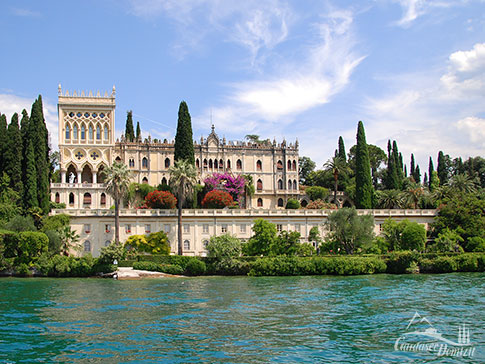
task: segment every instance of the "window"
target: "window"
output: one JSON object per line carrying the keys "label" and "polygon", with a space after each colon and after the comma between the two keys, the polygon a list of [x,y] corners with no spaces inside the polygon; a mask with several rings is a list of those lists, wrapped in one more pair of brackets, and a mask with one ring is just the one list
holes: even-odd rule
{"label": "window", "polygon": [[81,139],[84,140],[85,140],[85,128],[84,123],[81,127]]}
{"label": "window", "polygon": [[105,193],[102,193],[100,197],[100,202],[101,206],[104,206],[102,207],[106,206],[106,197]]}
{"label": "window", "polygon": [[94,135],[93,135],[94,133],[92,125],[89,125],[89,131],[87,132],[89,132],[88,136],[89,134],[89,139],[92,140]]}
{"label": "window", "polygon": [[73,129],[73,137],[74,139],[78,139],[78,129],[77,124],[74,124]]}
{"label": "window", "polygon": [[203,243],[203,248],[206,249],[209,242],[208,240],[203,240],[202,245]]}
{"label": "window", "polygon": [[91,205],[91,194],[89,193],[85,193],[83,197],[83,204],[89,206]]}
{"label": "window", "polygon": [[287,169],[291,171],[292,167],[291,162],[292,161],[288,160],[287,165]]}
{"label": "window", "polygon": [[228,230],[227,224],[222,224],[221,228],[221,232],[223,233],[227,233],[227,228]]}
{"label": "window", "polygon": [[109,224],[105,224],[105,231],[106,233],[110,233],[111,231],[111,225]]}
{"label": "window", "polygon": [[101,139],[101,130],[99,125],[97,125],[96,130],[96,139],[99,140]]}
{"label": "window", "polygon": [[246,224],[241,224],[240,227],[240,231],[241,233],[245,233],[246,231]]}
{"label": "window", "polygon": [[147,177],[145,177],[142,179],[142,183],[144,184],[148,184],[148,180]]}
{"label": "window", "polygon": [[292,188],[292,182],[290,179],[288,182],[288,190],[291,190]]}
{"label": "window", "polygon": [[60,197],[59,193],[56,193],[55,196],[55,203],[60,203]]}
{"label": "window", "polygon": [[293,160],[292,165],[293,172],[294,171],[298,170],[297,169],[297,165],[296,160]]}
{"label": "window", "polygon": [[209,232],[209,225],[207,224],[203,224],[203,232],[204,234],[208,234]]}
{"label": "window", "polygon": [[218,161],[216,160],[214,160],[214,168],[217,169],[218,169]]}
{"label": "window", "polygon": [[186,233],[190,233],[190,225],[188,224],[184,224],[183,227],[183,232]]}
{"label": "window", "polygon": [[161,181],[162,186],[163,185],[167,185],[167,180],[164,176]]}
{"label": "window", "polygon": [[200,163],[198,158],[196,161],[196,168],[200,168]]}
{"label": "window", "polygon": [[257,202],[257,206],[259,207],[263,207],[263,202],[262,198],[258,198]]}
{"label": "window", "polygon": [[209,161],[209,169],[213,169],[213,162],[211,158]]}
{"label": "window", "polygon": [[85,241],[84,244],[84,252],[91,252],[91,245],[90,241]]}
{"label": "window", "polygon": [[68,124],[66,124],[66,137],[65,135],[66,140],[70,139],[70,128]]}
{"label": "window", "polygon": [[236,169],[238,170],[242,170],[242,162],[239,158],[236,163]]}
{"label": "window", "polygon": [[171,229],[169,224],[165,224],[164,227],[164,232],[168,234],[168,232],[169,234]]}
{"label": "window", "polygon": [[206,170],[207,168],[207,164],[208,166],[207,159],[204,159],[203,164],[203,166]]}
{"label": "window", "polygon": [[282,207],[284,206],[284,202],[282,198],[279,198],[277,203],[278,207]]}
{"label": "window", "polygon": [[91,225],[89,224],[85,224],[84,227],[84,232],[87,234],[91,232]]}
{"label": "window", "polygon": [[280,178],[280,180],[278,180],[278,189],[281,190],[283,189],[283,182]]}
{"label": "window", "polygon": [[219,169],[223,169],[223,161],[224,160],[220,159],[219,164]]}
{"label": "window", "polygon": [[256,170],[258,171],[262,171],[262,163],[259,159],[256,163]]}
{"label": "window", "polygon": [[148,168],[148,160],[145,156],[142,160],[142,168]]}
{"label": "window", "polygon": [[293,180],[293,189],[296,190],[297,190],[297,181],[295,180]]}
{"label": "window", "polygon": [[70,206],[74,205],[75,197],[74,199],[74,195],[75,194],[71,193],[69,195],[69,205],[72,205]]}
{"label": "window", "polygon": [[277,170],[283,170],[283,164],[280,159],[277,163]]}
{"label": "window", "polygon": [[130,234],[131,232],[131,224],[126,224],[125,227],[125,233]]}
{"label": "window", "polygon": [[276,227],[278,233],[282,232],[283,229],[282,224],[277,224]]}
{"label": "window", "polygon": [[258,179],[257,184],[257,191],[261,192],[263,189],[263,184],[261,179]]}
{"label": "window", "polygon": [[183,245],[183,249],[186,250],[190,250],[190,241],[188,240],[184,240]]}
{"label": "window", "polygon": [[151,232],[151,225],[149,224],[145,224],[145,233],[148,234]]}
{"label": "window", "polygon": [[167,170],[170,166],[170,160],[171,159],[167,158],[165,160],[165,167]]}
{"label": "window", "polygon": [[104,128],[104,140],[108,141],[109,137],[109,133],[108,128],[106,125]]}
{"label": "window", "polygon": [[134,159],[129,159],[129,167],[133,168],[135,166],[135,162]]}
{"label": "window", "polygon": [[110,240],[106,240],[104,244],[105,247],[108,247],[111,243],[111,241]]}
{"label": "window", "polygon": [[226,167],[227,169],[231,169],[231,161],[229,160],[228,159]]}

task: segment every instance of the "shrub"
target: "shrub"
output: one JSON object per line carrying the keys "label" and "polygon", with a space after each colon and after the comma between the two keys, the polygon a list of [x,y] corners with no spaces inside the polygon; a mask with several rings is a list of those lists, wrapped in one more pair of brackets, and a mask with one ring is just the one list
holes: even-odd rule
{"label": "shrub", "polygon": [[415,263],[420,264],[420,257],[419,253],[415,252],[407,251],[396,253],[391,253],[389,257],[386,262],[387,264],[387,272],[389,273],[400,274],[407,273],[411,267]]}
{"label": "shrub", "polygon": [[321,201],[325,200],[328,196],[330,191],[326,188],[318,186],[312,186],[310,187],[306,187],[305,190],[305,194],[313,201],[321,200]]}
{"label": "shrub", "polygon": [[160,271],[169,274],[177,275],[181,275],[185,272],[184,271],[179,265],[171,264],[160,264],[159,267],[160,267]]}
{"label": "shrub", "polygon": [[168,191],[161,191],[155,190],[155,191],[148,193],[145,198],[145,204],[147,208],[154,209],[173,209],[176,207],[177,201],[176,197],[172,193]]}
{"label": "shrub", "polygon": [[466,247],[466,250],[470,252],[485,252],[485,239],[481,237],[476,236],[468,239]]}
{"label": "shrub", "polygon": [[458,266],[454,259],[451,257],[442,256],[444,257],[439,257],[434,260],[433,263],[432,272],[437,273],[448,273],[453,272],[457,270]]}
{"label": "shrub", "polygon": [[431,252],[463,252],[463,249],[460,244],[464,242],[463,238],[455,231],[447,228],[443,229],[441,233],[439,233],[433,244],[429,246],[428,250]]}
{"label": "shrub", "polygon": [[155,232],[148,235],[133,235],[128,238],[124,245],[125,249],[132,254],[139,252],[154,254],[168,255],[170,252],[170,246],[169,242],[168,237],[165,232],[161,231],[159,232]]}
{"label": "shrub", "polygon": [[206,194],[201,204],[203,208],[222,208],[233,205],[234,201],[232,196],[228,192],[217,190],[212,190]]}
{"label": "shrub", "polygon": [[463,254],[456,256],[454,259],[457,265],[457,271],[462,272],[471,272],[478,271],[479,268],[478,263],[478,259],[477,255],[471,254]]}
{"label": "shrub", "polygon": [[47,230],[43,232],[47,235],[48,241],[48,249],[49,253],[53,254],[57,254],[60,253],[61,249],[62,243],[60,236],[58,232],[53,230]]}
{"label": "shrub", "polygon": [[141,262],[137,262],[133,263],[133,269],[138,270],[157,271],[158,271],[159,264],[155,263],[156,262],[144,261],[139,261]]}
{"label": "shrub", "polygon": [[99,264],[97,260],[92,258],[91,256],[87,256],[78,258],[59,255],[51,256],[44,254],[39,257],[34,266],[43,275],[55,277],[86,277],[94,275],[97,272],[109,272],[114,270],[112,266]]}
{"label": "shrub", "polygon": [[299,209],[301,206],[299,201],[295,199],[291,199],[291,198],[287,201],[285,209]]}
{"label": "shrub", "polygon": [[223,234],[225,235],[211,237],[209,242],[206,248],[208,252],[208,256],[219,260],[225,258],[237,257],[242,253],[242,248],[240,240],[236,237],[229,234]]}
{"label": "shrub", "polygon": [[407,222],[404,227],[401,234],[401,246],[403,250],[410,250],[423,251],[425,246],[426,238],[426,232],[425,227],[415,222]]}
{"label": "shrub", "polygon": [[59,231],[66,226],[70,226],[70,216],[66,214],[57,214],[59,215],[45,216],[42,220],[42,226],[41,231],[44,232],[49,231],[47,230]]}
{"label": "shrub", "polygon": [[337,209],[337,206],[334,204],[325,202],[325,201],[318,199],[319,200],[312,201],[305,207],[308,209]]}
{"label": "shrub", "polygon": [[315,255],[316,254],[316,250],[312,244],[310,243],[300,243],[297,247],[296,251],[296,255],[298,256],[302,256],[306,257]]}
{"label": "shrub", "polygon": [[124,248],[122,244],[114,242],[109,245],[105,247],[102,247],[101,250],[99,259],[98,259],[100,263],[105,264],[112,264],[115,260],[119,262],[125,257],[126,253]]}
{"label": "shrub", "polygon": [[32,274],[28,265],[24,263],[21,263],[15,267],[15,271],[16,275],[23,277],[29,276],[33,275]]}
{"label": "shrub", "polygon": [[190,260],[187,264],[185,268],[185,274],[193,276],[203,275],[206,271],[206,264],[202,261],[196,258]]}
{"label": "shrub", "polygon": [[276,239],[276,225],[269,222],[263,219],[255,219],[252,229],[254,234],[249,240],[243,247],[244,254],[251,256],[268,255],[270,251],[270,247]]}
{"label": "shrub", "polygon": [[183,270],[179,265],[169,264],[158,264],[154,262],[148,261],[142,261],[140,262],[134,262],[133,265],[133,269],[139,270],[156,271],[171,274],[178,275],[183,274]]}
{"label": "shrub", "polygon": [[30,231],[37,231],[37,229],[34,223],[34,220],[31,215],[27,216],[22,216],[18,215],[14,217],[5,225],[5,229],[11,231],[19,232]]}
{"label": "shrub", "polygon": [[235,259],[226,257],[217,261],[207,268],[207,270],[214,274],[235,276],[233,275],[247,275],[250,270],[250,265],[247,261],[243,261],[239,259]]}

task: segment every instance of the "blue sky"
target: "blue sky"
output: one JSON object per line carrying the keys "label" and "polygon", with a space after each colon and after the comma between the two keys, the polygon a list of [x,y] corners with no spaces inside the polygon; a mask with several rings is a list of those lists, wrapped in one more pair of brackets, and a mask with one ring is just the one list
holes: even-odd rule
{"label": "blue sky", "polygon": [[53,146],[57,145],[57,86],[60,82],[64,90],[109,90],[116,84],[117,98],[116,127],[119,135],[124,127],[127,110],[133,110],[135,121],[140,121],[143,135],[170,139],[174,137],[179,102],[186,99],[191,113],[195,140],[210,133],[211,117],[219,135],[232,140],[243,139],[246,134],[257,134],[264,138],[293,141],[298,137],[301,155],[309,156],[320,166],[333,155],[339,135],[343,136],[348,150],[355,142],[356,127],[359,120],[364,122],[368,142],[386,148],[387,139],[396,139],[407,164],[413,151],[423,171],[430,155],[435,161],[439,150],[454,156],[483,155],[485,144],[485,0],[406,0],[316,1],[146,0],[22,1],[3,0],[0,4],[0,45],[2,50],[0,80],[0,112],[9,115],[31,105],[37,94],[42,94]]}

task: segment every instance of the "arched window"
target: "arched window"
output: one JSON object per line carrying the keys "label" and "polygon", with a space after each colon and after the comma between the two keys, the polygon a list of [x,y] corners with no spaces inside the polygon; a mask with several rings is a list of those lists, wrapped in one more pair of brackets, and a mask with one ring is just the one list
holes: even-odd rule
{"label": "arched window", "polygon": [[69,195],[69,205],[72,205],[70,206],[74,205],[75,199],[74,194],[71,192]]}
{"label": "arched window", "polygon": [[135,166],[135,162],[134,159],[129,159],[129,167],[132,168]]}
{"label": "arched window", "polygon": [[213,169],[213,163],[212,159],[209,159],[209,169]]}
{"label": "arched window", "polygon": [[288,190],[291,190],[292,188],[292,181],[290,180],[288,180]]}
{"label": "arched window", "polygon": [[78,139],[78,128],[77,124],[74,124],[73,129],[73,137],[74,139]]}
{"label": "arched window", "polygon": [[85,124],[81,125],[81,139],[84,140],[86,139],[85,130],[85,125],[83,125]]}
{"label": "arched window", "polygon": [[119,163],[121,162],[121,159],[118,155],[115,160],[118,164]]}
{"label": "arched window", "polygon": [[163,185],[167,185],[167,180],[164,176],[161,181],[162,186]]}
{"label": "arched window", "polygon": [[164,162],[165,163],[165,167],[167,170],[170,166],[170,159],[167,157]]}
{"label": "arched window", "polygon": [[147,177],[145,177],[142,179],[142,183],[144,184],[148,184],[148,180]]}
{"label": "arched window", "polygon": [[258,179],[257,184],[257,191],[262,191],[263,189],[263,184],[261,179]]}
{"label": "arched window", "polygon": [[88,135],[90,140],[92,140],[94,136],[93,126],[91,125],[89,125],[89,133]]}
{"label": "arched window", "polygon": [[278,189],[281,190],[283,189],[283,182],[280,178],[280,180],[278,180]]}
{"label": "arched window", "polygon": [[207,165],[208,165],[207,159],[204,159],[203,163],[203,167],[206,169],[207,169]]}
{"label": "arched window", "polygon": [[148,168],[148,160],[145,156],[142,160],[142,168]]}
{"label": "arched window", "polygon": [[57,192],[55,195],[55,203],[60,203],[60,194]]}
{"label": "arched window", "polygon": [[75,167],[73,166],[75,165],[70,164],[67,170],[65,183],[77,183],[77,172]]}
{"label": "arched window", "polygon": [[217,169],[218,169],[218,161],[216,158],[214,161],[214,168]]}
{"label": "arched window", "polygon": [[283,170],[283,164],[280,159],[277,163],[277,170]]}
{"label": "arched window", "polygon": [[223,169],[223,165],[224,163],[222,159],[220,159],[219,162],[219,169]]}
{"label": "arched window", "polygon": [[236,169],[238,170],[242,170],[242,162],[239,158],[236,163]]}
{"label": "arched window", "polygon": [[97,125],[96,128],[96,138],[97,140],[101,140],[101,130],[99,125]]}
{"label": "arched window", "polygon": [[226,166],[227,169],[231,169],[231,162],[232,161],[228,160]]}
{"label": "arched window", "polygon": [[294,171],[298,170],[297,169],[297,165],[296,160],[293,160],[292,165],[293,172]]}
{"label": "arched window", "polygon": [[258,171],[262,171],[262,163],[259,159],[256,163],[256,170]]}
{"label": "arched window", "polygon": [[258,198],[257,202],[257,206],[259,207],[263,207],[263,202],[262,198]]}
{"label": "arched window", "polygon": [[111,244],[111,241],[110,240],[106,240],[104,246],[107,247]]}
{"label": "arched window", "polygon": [[91,245],[90,241],[85,241],[84,244],[84,252],[91,252]]}
{"label": "arched window", "polygon": [[107,126],[105,126],[104,129],[104,140],[108,141],[109,139],[109,131]]}
{"label": "arched window", "polygon": [[102,193],[100,197],[100,205],[103,207],[107,206],[106,205],[106,197],[105,193]]}
{"label": "arched window", "polygon": [[293,180],[293,189],[296,190],[297,190],[297,181],[295,180]]}
{"label": "arched window", "polygon": [[208,240],[203,240],[202,245],[203,243],[203,248],[206,249],[209,242]]}
{"label": "arched window", "polygon": [[200,163],[198,158],[196,161],[196,168],[200,168]]}
{"label": "arched window", "polygon": [[105,166],[103,164],[98,167],[97,178],[97,183],[104,183],[106,177],[104,171]]}
{"label": "arched window", "polygon": [[91,183],[93,182],[92,177],[92,171],[89,165],[87,163],[82,170],[81,178],[81,182],[84,183]]}
{"label": "arched window", "polygon": [[302,207],[306,207],[308,204],[309,203],[305,200],[303,200],[302,202],[301,200],[301,205]]}
{"label": "arched window", "polygon": [[290,170],[292,169],[291,161],[289,160],[288,159],[287,165],[287,169]]}
{"label": "arched window", "polygon": [[190,250],[190,241],[188,240],[184,240],[183,245],[183,249],[186,250]]}
{"label": "arched window", "polygon": [[69,124],[66,124],[66,133],[65,137],[67,141],[68,140],[70,139],[70,128]]}
{"label": "arched window", "polygon": [[277,203],[278,207],[283,207],[284,205],[283,199],[281,198],[279,198]]}
{"label": "arched window", "polygon": [[83,197],[83,205],[85,205],[90,206],[91,204],[91,194],[89,193],[85,193]]}

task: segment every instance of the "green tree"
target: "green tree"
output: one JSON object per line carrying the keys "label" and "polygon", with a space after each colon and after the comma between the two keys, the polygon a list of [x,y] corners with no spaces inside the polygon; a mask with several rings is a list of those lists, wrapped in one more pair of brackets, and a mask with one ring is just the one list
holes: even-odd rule
{"label": "green tree", "polygon": [[403,193],[403,194],[405,201],[415,209],[418,209],[419,202],[421,198],[424,194],[424,190],[422,186],[416,183],[413,183],[409,185],[409,186]]}
{"label": "green tree", "polygon": [[316,166],[315,162],[310,159],[309,157],[304,156],[299,158],[299,179],[300,185],[308,185],[308,177],[311,172],[313,172]]}
{"label": "green tree", "polygon": [[208,252],[208,256],[219,260],[238,257],[241,255],[242,250],[242,246],[240,241],[237,237],[230,234],[224,234],[219,236],[212,236],[206,248]]}
{"label": "green tree", "polygon": [[328,215],[327,221],[325,224],[328,230],[328,233],[326,237],[327,242],[335,245],[339,248],[344,250],[348,254],[352,254],[358,250],[371,244],[374,237],[374,220],[372,215],[358,215],[355,208],[343,208]]}
{"label": "green tree", "polygon": [[5,114],[0,114],[0,176],[2,176],[5,169],[4,162],[5,164],[5,152],[7,144],[7,119]]}
{"label": "green tree", "polygon": [[256,219],[253,224],[252,231],[253,229],[254,234],[249,240],[243,247],[245,254],[251,256],[262,255],[267,256],[270,252],[270,246],[273,245],[276,239],[276,226],[262,219]]}
{"label": "green tree", "polygon": [[174,157],[175,161],[184,160],[191,164],[195,164],[194,150],[191,121],[191,117],[186,102],[182,101],[179,106],[178,119],[177,130],[175,138],[174,153]]}
{"label": "green tree", "polygon": [[428,187],[431,192],[433,191],[432,188],[432,178],[434,170],[433,162],[431,157],[429,157],[428,174],[429,179],[428,182]]}
{"label": "green tree", "polygon": [[61,241],[61,250],[62,252],[65,256],[69,256],[69,253],[72,248],[76,248],[76,243],[79,241],[80,237],[76,232],[72,230],[70,226],[64,226],[59,232],[60,237]]}
{"label": "green tree", "polygon": [[285,208],[288,209],[299,209],[301,206],[299,201],[295,199],[290,199],[292,198],[288,199],[287,203]]}
{"label": "green tree", "polygon": [[126,141],[133,142],[135,139],[135,135],[133,123],[132,111],[130,110],[128,111],[127,112],[127,117],[125,129],[125,137]]}
{"label": "green tree", "polygon": [[413,176],[413,180],[414,179],[416,183],[420,184],[421,182],[421,174],[419,165],[417,165],[414,172]]}
{"label": "green tree", "polygon": [[387,162],[388,160],[386,178],[385,184],[387,189],[391,189],[400,190],[400,185],[398,177],[397,167],[396,162],[396,158],[393,153],[390,140],[388,140],[387,148],[388,154]]}
{"label": "green tree", "polygon": [[342,136],[339,137],[338,146],[338,157],[344,161],[345,163],[347,160],[346,152],[345,149],[344,140],[343,140]]}
{"label": "green tree", "polygon": [[413,153],[411,153],[410,171],[410,175],[413,176],[414,176],[415,172],[415,162]]}
{"label": "green tree", "polygon": [[456,231],[446,228],[440,233],[439,233],[433,244],[429,246],[428,250],[431,252],[463,252],[463,248],[460,246],[463,244],[464,240]]}
{"label": "green tree", "polygon": [[[371,168],[372,179],[374,188],[377,189],[378,185],[379,175],[379,170],[382,163],[386,162],[387,158],[385,153],[380,147],[371,144],[367,144],[368,147],[369,157]],[[355,174],[355,161],[356,145],[353,145],[349,151],[349,157],[348,162],[349,166]]]}
{"label": "green tree", "polygon": [[136,140],[139,141],[141,140],[141,129],[140,124],[141,123],[137,122],[136,131]]}
{"label": "green tree", "polygon": [[309,198],[309,199],[313,201],[320,200],[325,200],[328,196],[330,191],[326,188],[318,186],[311,186],[304,189],[305,193]]}
{"label": "green tree", "polygon": [[119,215],[120,205],[125,196],[128,190],[131,178],[131,173],[128,169],[127,166],[121,163],[114,162],[113,165],[108,167],[103,170],[104,178],[105,176],[106,191],[113,199],[115,207],[115,242],[119,242]]}
{"label": "green tree", "polygon": [[445,185],[448,181],[450,165],[450,158],[448,155],[444,155],[443,151],[439,151],[438,158],[438,163],[437,170],[438,176],[440,183],[440,185]]}
{"label": "green tree", "polygon": [[12,117],[11,122],[8,127],[7,134],[7,144],[4,156],[5,158],[5,169],[10,179],[10,187],[21,196],[23,195],[22,170],[22,142],[18,120],[18,115],[16,112]]}
{"label": "green tree", "polygon": [[170,167],[169,171],[170,173],[170,179],[169,183],[172,189],[172,192],[177,196],[178,210],[178,254],[183,255],[182,226],[182,208],[187,197],[191,196],[196,182],[197,173],[194,164],[190,161],[181,159],[183,160],[175,160],[174,166]]}
{"label": "green tree", "polygon": [[25,209],[27,210],[34,207],[38,207],[37,184],[36,178],[37,174],[35,163],[35,158],[33,145],[31,140],[27,140],[27,148],[25,154],[25,172],[23,180],[24,180],[24,189],[23,204]]}
{"label": "green tree", "polygon": [[253,134],[249,134],[245,136],[246,137],[244,138],[250,142],[257,144],[261,143],[260,136],[258,135]]}
{"label": "green tree", "polygon": [[373,189],[369,156],[366,140],[364,126],[361,120],[359,121],[357,135],[356,162],[356,195],[355,204],[357,208],[369,209],[372,208],[372,201],[374,192]]}
{"label": "green tree", "polygon": [[476,193],[478,189],[478,181],[475,177],[471,177],[465,174],[456,174],[451,177],[448,181],[446,185],[458,192],[463,193]]}
{"label": "green tree", "polygon": [[396,209],[404,207],[404,198],[402,192],[398,190],[389,190],[377,191],[378,207],[385,209]]}
{"label": "green tree", "polygon": [[332,173],[334,180],[334,197],[333,201],[339,208],[339,202],[337,198],[338,184],[339,176],[343,175],[348,171],[348,167],[346,162],[337,156],[331,158],[325,163],[324,168]]}
{"label": "green tree", "polygon": [[270,255],[276,256],[281,255],[287,255],[289,256],[296,255],[300,244],[300,233],[295,231],[287,232],[289,231],[282,231],[276,238],[270,246]]}

